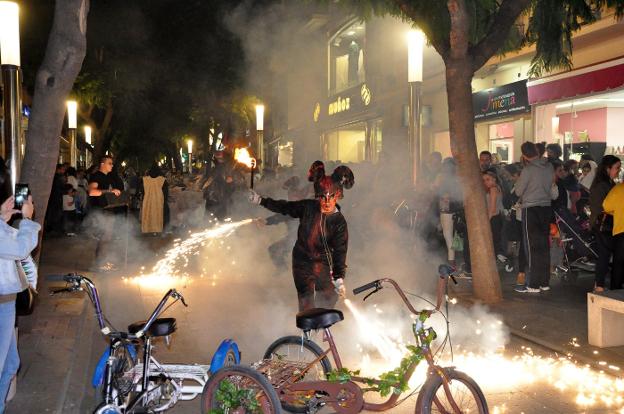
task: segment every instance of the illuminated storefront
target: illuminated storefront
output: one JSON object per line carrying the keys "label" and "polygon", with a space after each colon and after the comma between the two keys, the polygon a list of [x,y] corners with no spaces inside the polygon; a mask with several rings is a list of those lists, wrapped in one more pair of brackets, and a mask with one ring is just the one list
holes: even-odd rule
{"label": "illuminated storefront", "polygon": [[590,153],[595,159],[599,159],[605,154],[624,155],[624,136],[622,132],[624,125],[624,58],[619,58],[529,82],[529,101],[535,108],[535,132],[537,140],[560,143],[564,149],[565,157],[578,158],[584,153]]}
{"label": "illuminated storefront", "polygon": [[511,163],[519,158],[519,148],[522,142],[531,139],[531,108],[528,101],[526,79],[505,85],[473,93],[473,106],[476,137],[479,148],[486,148],[493,154],[497,154],[502,163]]}

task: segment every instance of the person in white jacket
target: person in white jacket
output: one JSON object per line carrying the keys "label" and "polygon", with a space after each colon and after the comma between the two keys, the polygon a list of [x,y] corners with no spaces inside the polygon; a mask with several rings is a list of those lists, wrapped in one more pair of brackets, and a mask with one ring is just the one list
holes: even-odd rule
{"label": "person in white jacket", "polygon": [[[1,217],[0,224],[0,365],[1,369],[0,378],[0,414],[4,412],[6,398],[11,380],[18,370],[20,364],[15,334],[15,295],[30,286],[36,287],[36,272],[30,272],[26,281],[21,277],[17,267],[19,262],[30,261],[30,253],[38,245],[38,233],[40,229],[40,225],[32,220],[34,209],[31,196],[24,202],[21,210],[14,210],[14,197],[7,197],[6,191],[0,195],[0,213]],[[19,230],[6,224],[15,213],[21,213],[22,219],[19,225]],[[6,175],[0,173],[0,182],[5,180]]]}

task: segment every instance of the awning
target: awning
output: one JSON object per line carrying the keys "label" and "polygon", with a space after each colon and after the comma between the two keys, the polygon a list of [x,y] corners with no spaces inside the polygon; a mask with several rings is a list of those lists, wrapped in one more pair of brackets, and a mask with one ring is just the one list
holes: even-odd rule
{"label": "awning", "polygon": [[528,91],[528,100],[531,105],[591,94],[610,90],[620,88],[624,86],[624,58],[617,59],[552,76],[530,81],[527,83]]}

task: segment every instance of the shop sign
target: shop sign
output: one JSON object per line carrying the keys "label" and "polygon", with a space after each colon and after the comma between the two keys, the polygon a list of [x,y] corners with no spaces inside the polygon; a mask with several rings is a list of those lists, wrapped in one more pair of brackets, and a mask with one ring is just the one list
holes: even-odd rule
{"label": "shop sign", "polygon": [[530,112],[530,106],[528,102],[527,85],[527,81],[523,80],[517,82],[489,89],[472,94],[474,119],[476,121],[508,116],[512,116],[516,114]]}
{"label": "shop sign", "polygon": [[329,103],[328,108],[328,115],[332,115],[347,111],[350,109],[350,105],[351,97],[344,97],[338,96],[335,101]]}
{"label": "shop sign", "polygon": [[369,87],[364,83],[344,91],[339,95],[335,95],[329,98],[326,104],[316,103],[314,109],[313,116],[315,123],[327,118],[325,117],[333,118],[339,115],[346,115],[352,112],[357,112],[362,110],[371,105],[372,101],[373,95]]}

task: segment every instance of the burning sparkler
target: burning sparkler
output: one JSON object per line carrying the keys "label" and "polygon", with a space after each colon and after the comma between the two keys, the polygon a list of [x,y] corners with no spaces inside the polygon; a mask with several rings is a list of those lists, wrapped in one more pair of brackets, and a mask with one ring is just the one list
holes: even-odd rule
{"label": "burning sparkler", "polygon": [[235,229],[241,226],[252,222],[251,218],[242,221],[219,224],[214,227],[195,233],[191,233],[187,239],[183,240],[178,239],[174,241],[174,246],[165,253],[165,257],[158,261],[149,273],[125,279],[124,282],[128,281],[134,284],[139,284],[144,287],[160,289],[165,286],[170,287],[181,284],[189,284],[192,280],[184,269],[188,266],[190,257],[196,253],[199,248],[215,240],[227,237],[233,233]]}
{"label": "burning sparkler", "polygon": [[250,188],[253,189],[254,187],[254,175],[256,164],[256,159],[251,156],[247,148],[235,148],[234,159],[239,163],[246,165],[251,171],[251,179]]}

